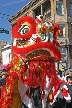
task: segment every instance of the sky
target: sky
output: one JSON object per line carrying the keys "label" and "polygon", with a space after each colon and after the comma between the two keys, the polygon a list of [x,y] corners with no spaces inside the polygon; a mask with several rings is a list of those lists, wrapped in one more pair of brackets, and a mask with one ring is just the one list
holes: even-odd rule
{"label": "sky", "polygon": [[3,40],[7,42],[8,43],[12,42],[11,41],[11,37],[9,36],[11,36],[10,31],[11,27],[9,22],[8,19],[12,17],[14,15],[22,8],[29,2],[32,0],[0,0],[0,29],[3,28],[4,28],[4,29],[9,31],[9,34],[1,33],[0,34],[0,41]]}

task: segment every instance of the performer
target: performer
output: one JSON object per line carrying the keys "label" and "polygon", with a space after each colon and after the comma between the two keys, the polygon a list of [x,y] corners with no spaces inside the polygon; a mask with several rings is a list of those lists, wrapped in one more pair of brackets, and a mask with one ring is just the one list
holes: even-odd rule
{"label": "performer", "polygon": [[[29,16],[26,16],[19,18],[17,22],[14,26],[12,30],[13,41],[12,52],[13,50],[12,60],[10,63],[6,68],[8,71],[8,76],[6,80],[6,84],[7,85],[3,86],[1,95],[0,104],[0,108],[19,108],[24,107],[31,108],[35,108],[39,105],[40,105],[39,108],[45,108],[46,106],[46,101],[50,90],[56,82],[56,75],[55,62],[57,62],[61,60],[61,54],[59,50],[60,45],[59,44],[56,40],[58,35],[59,36],[63,34],[62,33],[58,24],[54,24],[50,22],[44,20],[42,15],[40,15],[35,19]],[[37,104],[33,103],[35,95],[38,100],[37,99]],[[38,104],[40,98],[40,104]],[[38,96],[36,95],[41,94]],[[34,90],[34,94],[33,92]]]}
{"label": "performer", "polygon": [[49,103],[52,107],[53,108],[59,108],[57,107],[61,108],[64,108],[65,104],[66,106],[66,101],[67,103],[71,102],[71,97],[69,93],[68,87],[67,87],[66,83],[62,78],[58,77],[57,80],[57,84],[55,84],[51,92],[50,93],[49,97],[48,98],[48,102],[51,102]]}

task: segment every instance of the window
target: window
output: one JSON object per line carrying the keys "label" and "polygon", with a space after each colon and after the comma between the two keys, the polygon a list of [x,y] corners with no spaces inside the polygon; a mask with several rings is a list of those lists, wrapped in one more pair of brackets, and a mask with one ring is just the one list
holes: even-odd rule
{"label": "window", "polygon": [[72,16],[72,3],[69,3],[70,10],[69,14],[70,12],[70,16]]}
{"label": "window", "polygon": [[36,17],[36,16],[41,15],[41,7],[40,6],[38,7],[33,11],[35,12],[34,15],[35,13],[35,19]]}
{"label": "window", "polygon": [[43,14],[45,19],[46,19],[50,18],[51,14],[51,6],[50,1],[48,1],[44,3],[43,6]]}
{"label": "window", "polygon": [[62,58],[61,61],[63,62],[67,62],[67,54],[62,54]]}
{"label": "window", "polygon": [[64,63],[67,62],[68,58],[67,52],[67,48],[62,47],[61,46],[60,51],[62,55],[61,63],[62,62]]}
{"label": "window", "polygon": [[59,24],[60,28],[63,32],[63,34],[64,35],[60,36],[60,38],[64,38],[65,36],[65,24]]}
{"label": "window", "polygon": [[67,48],[65,48],[61,47],[60,50],[61,53],[66,53],[67,55]]}
{"label": "window", "polygon": [[46,19],[50,18],[51,14],[50,8],[48,11],[43,13],[45,19]]}
{"label": "window", "polygon": [[56,1],[56,9],[57,15],[64,15],[64,8],[63,1]]}
{"label": "window", "polygon": [[72,60],[71,58],[70,63],[71,66],[70,66],[72,70]]}

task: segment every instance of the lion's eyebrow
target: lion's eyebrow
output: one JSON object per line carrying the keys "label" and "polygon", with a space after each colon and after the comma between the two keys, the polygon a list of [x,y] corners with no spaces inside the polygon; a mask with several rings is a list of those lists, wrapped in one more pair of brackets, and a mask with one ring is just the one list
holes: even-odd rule
{"label": "lion's eyebrow", "polygon": [[19,32],[23,29],[25,25],[23,25],[19,28],[18,32]]}

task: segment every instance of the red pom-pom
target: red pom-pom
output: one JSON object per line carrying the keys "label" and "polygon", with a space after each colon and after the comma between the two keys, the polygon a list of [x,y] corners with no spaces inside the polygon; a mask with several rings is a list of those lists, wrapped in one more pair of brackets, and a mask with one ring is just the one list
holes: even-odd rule
{"label": "red pom-pom", "polygon": [[59,24],[54,24],[54,38],[56,38],[56,37],[61,35],[62,34],[62,30],[60,28]]}
{"label": "red pom-pom", "polygon": [[41,42],[41,38],[39,37],[37,37],[36,40],[37,43]]}
{"label": "red pom-pom", "polygon": [[44,32],[46,32],[46,28],[43,27],[42,30]]}

